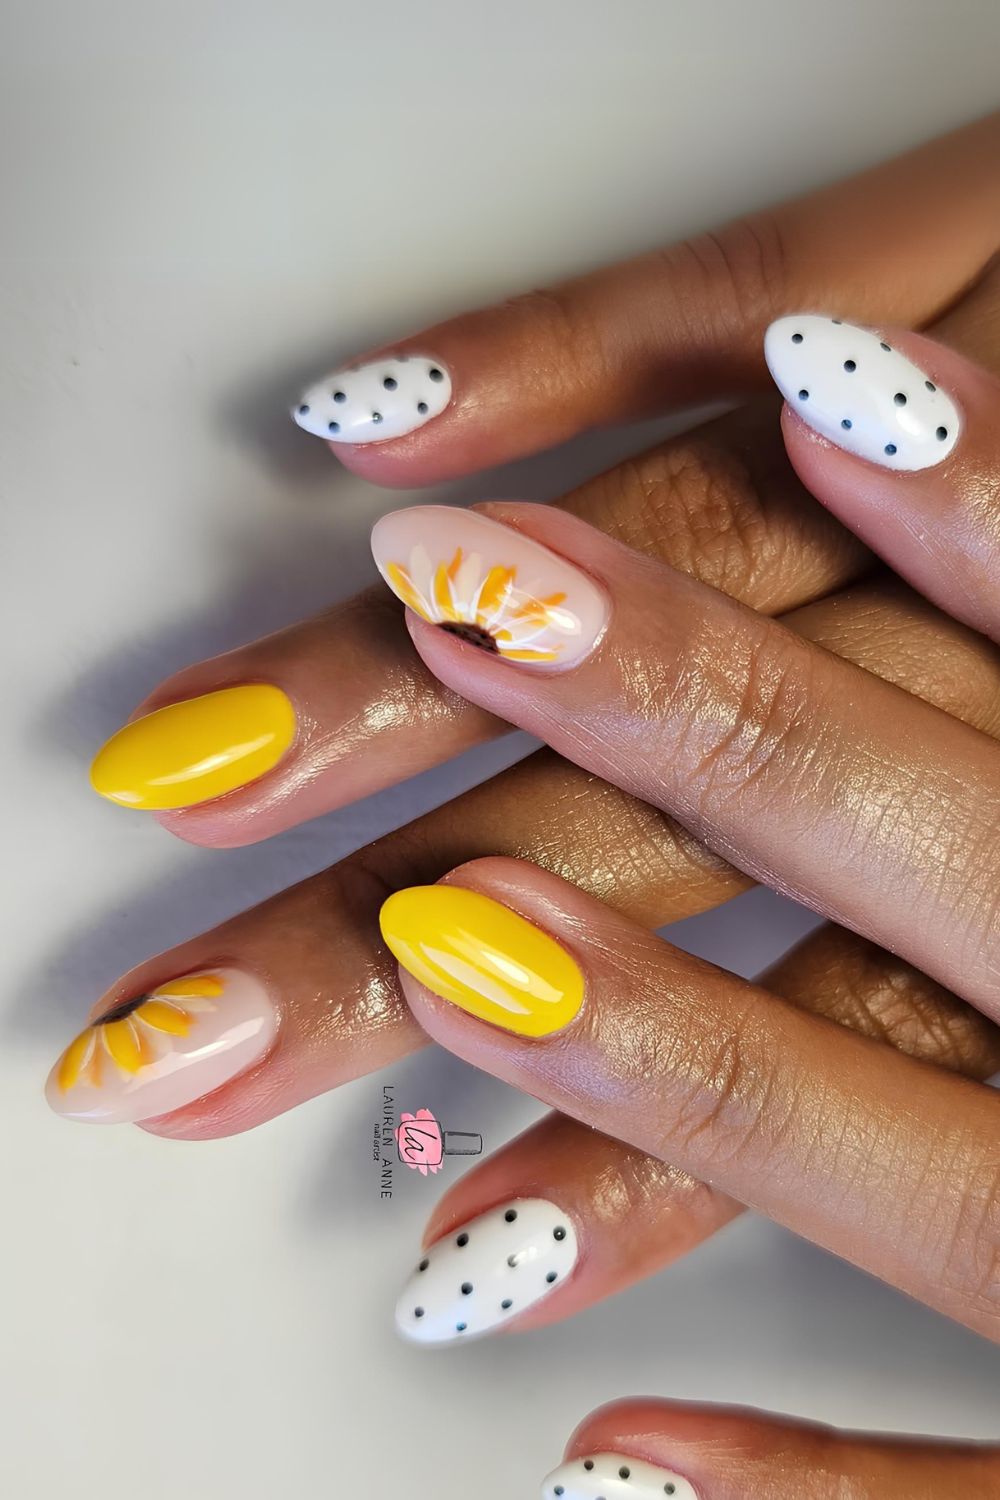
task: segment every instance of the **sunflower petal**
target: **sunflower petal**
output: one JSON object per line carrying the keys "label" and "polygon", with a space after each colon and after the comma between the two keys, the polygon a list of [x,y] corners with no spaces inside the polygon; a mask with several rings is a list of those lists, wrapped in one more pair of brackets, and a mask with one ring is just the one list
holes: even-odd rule
{"label": "sunflower petal", "polygon": [[225,980],[218,974],[207,973],[182,977],[157,986],[151,997],[185,998],[190,997],[207,997],[216,998],[224,992]]}
{"label": "sunflower petal", "polygon": [[531,662],[550,661],[557,660],[558,652],[554,650],[506,649],[502,642],[499,648],[504,659]]}
{"label": "sunflower petal", "polygon": [[192,1017],[185,1009],[164,1000],[148,999],[135,1013],[137,1018],[144,1024],[158,1031],[185,1037],[191,1029]]}
{"label": "sunflower petal", "polygon": [[132,1076],[139,1071],[147,1059],[144,1047],[137,1031],[129,1018],[121,1021],[107,1023],[100,1027],[103,1043],[109,1055],[121,1071]]}
{"label": "sunflower petal", "polygon": [[458,622],[461,618],[456,610],[453,598],[449,566],[443,563],[438,566],[435,573],[433,586],[434,600],[438,622]]}
{"label": "sunflower petal", "polygon": [[413,584],[408,573],[399,564],[389,563],[386,568],[394,590],[406,605],[427,621],[432,618],[427,605]]}
{"label": "sunflower petal", "polygon": [[88,1027],[70,1045],[63,1054],[58,1067],[57,1082],[61,1092],[67,1092],[82,1080],[89,1081],[86,1076],[89,1072],[96,1044],[96,1032],[94,1027]]}
{"label": "sunflower petal", "polygon": [[515,576],[515,571],[512,567],[496,566],[490,569],[479,595],[476,613],[476,623],[487,628],[504,604]]}

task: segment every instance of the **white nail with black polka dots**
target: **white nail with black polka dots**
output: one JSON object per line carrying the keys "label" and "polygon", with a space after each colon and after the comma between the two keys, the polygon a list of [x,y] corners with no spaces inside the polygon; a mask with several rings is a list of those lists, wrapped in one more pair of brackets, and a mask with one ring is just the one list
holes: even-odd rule
{"label": "white nail with black polka dots", "polygon": [[541,1198],[507,1202],[456,1228],[428,1249],[403,1289],[396,1306],[396,1327],[405,1338],[424,1344],[454,1343],[489,1333],[546,1297],[570,1277],[578,1256],[577,1238],[571,1221],[559,1207]]}
{"label": "white nail with black polka dots", "polygon": [[442,413],[451,399],[451,380],[447,369],[432,358],[420,355],[386,357],[360,366],[347,367],[314,384],[303,393],[291,412],[297,424],[308,432],[334,442],[360,444],[387,441],[411,433]]}
{"label": "white nail with black polka dots", "polygon": [[697,1492],[688,1480],[673,1472],[641,1460],[617,1454],[602,1453],[573,1460],[561,1466],[550,1474],[543,1483],[542,1492],[544,1500],[666,1500],[698,1500]]}
{"label": "white nail with black polka dots", "polygon": [[811,427],[839,447],[870,461],[900,472],[917,471],[939,463],[953,450],[961,431],[961,415],[956,405],[934,380],[877,333],[820,315],[784,317],[771,324],[765,335],[764,350],[767,364],[788,405]]}

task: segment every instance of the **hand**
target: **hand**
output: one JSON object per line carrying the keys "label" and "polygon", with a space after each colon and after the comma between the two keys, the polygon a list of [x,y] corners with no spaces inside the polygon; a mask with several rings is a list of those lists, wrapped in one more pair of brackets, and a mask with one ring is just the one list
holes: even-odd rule
{"label": "hand", "polygon": [[[518,854],[548,864],[645,924],[656,925],[724,901],[748,882],[667,817],[543,752],[325,873],[132,971],[94,1009],[97,1016],[173,977],[227,962],[260,978],[281,1022],[276,1046],[237,1078],[239,1057],[221,1050],[213,1078],[190,1066],[173,1072],[170,1114],[143,1123],[161,1133],[195,1139],[244,1129],[361,1073],[385,1066],[426,1040],[400,998],[394,969],[377,940],[376,913],[384,896],[397,886],[434,880],[460,861],[488,852]],[[781,612],[797,631],[987,729],[996,727],[997,675],[981,640],[880,576],[852,584],[872,564],[861,546],[811,501],[788,469],[768,402],[750,406],[601,476],[563,503],[614,533],[768,612]],[[716,275],[698,284],[698,247],[679,247],[664,256],[658,390],[676,399],[698,373],[687,357],[687,339],[700,319],[720,387],[764,383],[757,339],[772,310],[798,297],[924,321],[950,307],[939,328],[953,344],[998,365],[991,333],[997,278],[976,279],[1000,238],[995,223],[995,175],[987,168],[999,126],[993,120],[767,218],[768,239],[795,245],[787,293],[768,295],[754,272],[754,233],[744,224],[723,231]],[[399,613],[382,590],[373,590],[321,619],[182,674],[163,686],[147,707],[236,682],[276,681],[308,709],[290,758],[254,785],[198,806],[158,815],[173,829],[196,841],[223,845],[251,841],[447,755],[502,726],[439,689],[414,659]],[[663,1264],[740,1210],[735,1203],[660,1162],[554,1115],[471,1175],[446,1199],[430,1228],[433,1235],[490,1204],[476,1193],[545,1177],[544,1163],[579,1162],[570,1205],[588,1229],[591,1252],[572,1283],[580,1306]],[[909,1051],[981,1078],[1000,1066],[994,1027],[902,962],[843,932],[827,931],[790,956],[766,981],[774,992]],[[546,298],[453,324],[473,371],[503,369],[491,339],[506,326],[546,331],[545,310],[565,301],[582,330],[593,286],[628,288],[628,268]],[[338,451],[352,463],[388,464],[404,482],[426,443],[446,458],[452,413],[405,443]],[[141,1068],[117,1110],[138,1119],[150,1105]],[[598,321],[602,345],[618,347],[620,297]],[[464,411],[459,429],[478,422],[485,442],[491,408]],[[600,360],[580,368],[579,396],[586,400]],[[525,332],[516,386],[538,352]],[[854,252],[862,242],[867,284],[857,286]],[[638,1231],[625,1242],[618,1221],[628,1210]],[[736,302],[747,309],[745,321],[724,311]],[[545,1305],[522,1317],[545,1321]]]}
{"label": "hand", "polygon": [[[669,813],[740,868],[898,954],[995,1022],[1000,1016],[1000,754],[993,739],[690,578],[632,552],[581,522],[529,506],[491,506],[470,515],[424,506],[384,517],[372,537],[379,569],[411,606],[410,631],[423,661],[450,688],[539,736],[576,763]],[[992,1337],[999,1337],[997,1194],[1000,1101],[996,1093],[888,1049],[681,953],[550,873],[510,860],[480,860],[442,884],[396,893],[383,907],[382,932],[402,965],[404,990],[423,1028],[453,1051],[599,1130],[664,1159]],[[787,400],[782,422],[791,460],[817,497],[866,533],[884,555],[978,629],[1000,639],[1000,425],[1000,384],[953,352],[901,331],[866,332],[823,315],[782,318],[768,332],[769,360]],[[440,1341],[497,1321],[493,1302],[455,1296],[451,1240],[443,1241],[400,1299],[400,1325],[416,1339]],[[462,1257],[470,1285],[519,1283],[496,1272],[499,1223]],[[583,1251],[570,1221],[550,1283],[562,1281]],[[525,1212],[534,1253],[545,1239],[549,1209]]]}

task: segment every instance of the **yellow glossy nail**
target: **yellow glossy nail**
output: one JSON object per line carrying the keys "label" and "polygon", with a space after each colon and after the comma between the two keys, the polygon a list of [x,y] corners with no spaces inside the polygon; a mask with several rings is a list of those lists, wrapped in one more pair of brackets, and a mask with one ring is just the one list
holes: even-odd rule
{"label": "yellow glossy nail", "polygon": [[277,764],[291,744],[297,730],[294,709],[286,694],[271,684],[249,684],[221,690],[166,706],[125,726],[103,746],[90,769],[94,790],[118,804],[140,809],[159,810],[191,806],[219,796],[255,780]]}
{"label": "yellow glossy nail", "polygon": [[584,996],[584,974],[569,953],[549,935],[501,903],[481,894],[458,886],[436,885],[405,889],[392,895],[381,908],[380,923],[385,942],[403,967],[429,989],[468,1012],[512,1032],[528,1037],[544,1037],[564,1027],[578,1014]]}

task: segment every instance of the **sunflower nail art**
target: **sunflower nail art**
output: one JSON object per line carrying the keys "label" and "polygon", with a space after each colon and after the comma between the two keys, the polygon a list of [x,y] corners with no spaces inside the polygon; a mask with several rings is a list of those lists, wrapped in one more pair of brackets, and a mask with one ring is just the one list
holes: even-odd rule
{"label": "sunflower nail art", "polygon": [[372,548],[380,572],[395,594],[421,618],[468,643],[508,661],[557,668],[573,665],[593,648],[607,620],[607,601],[590,579],[562,559],[516,531],[479,514],[442,507],[417,507],[384,517],[373,531]]}
{"label": "sunflower nail art", "polygon": [[260,982],[240,970],[218,970],[173,979],[139,996],[120,1002],[87,1027],[70,1044],[52,1070],[47,1087],[48,1101],[56,1112],[77,1119],[113,1122],[144,1119],[175,1109],[215,1089],[265,1053],[276,1032],[276,1013]]}

